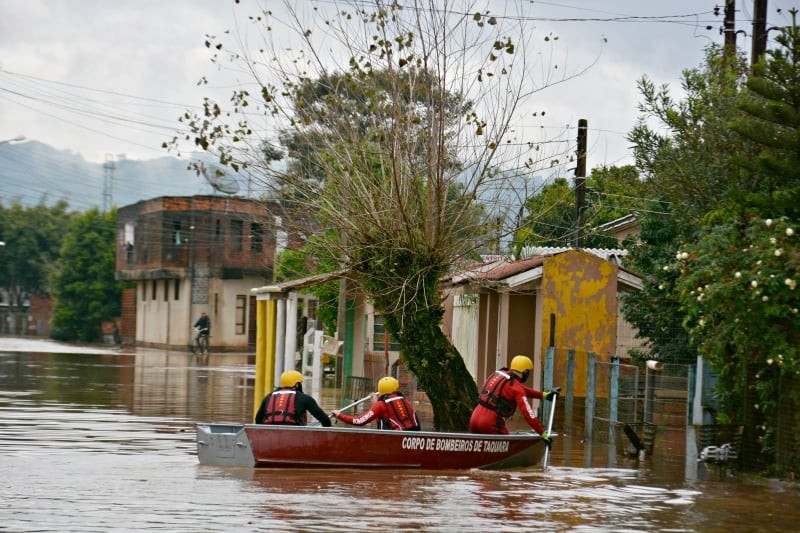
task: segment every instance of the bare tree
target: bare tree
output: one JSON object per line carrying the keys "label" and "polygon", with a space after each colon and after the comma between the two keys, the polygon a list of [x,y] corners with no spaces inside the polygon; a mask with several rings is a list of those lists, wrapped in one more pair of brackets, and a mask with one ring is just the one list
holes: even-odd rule
{"label": "bare tree", "polygon": [[[400,343],[403,357],[432,401],[436,429],[465,430],[477,395],[476,385],[458,352],[441,332],[442,306],[439,280],[452,268],[490,249],[515,229],[504,225],[506,211],[517,213],[520,205],[502,205],[517,177],[570,158],[567,144],[559,144],[564,153],[554,153],[547,142],[526,137],[534,115],[527,103],[537,92],[580,73],[555,76],[553,53],[532,47],[534,34],[521,2],[516,11],[495,14],[468,3],[434,0],[399,3],[375,0],[323,3],[285,2],[280,11],[264,11],[249,18],[250,26],[237,30],[232,51],[224,40],[209,36],[207,46],[217,50],[214,61],[222,68],[237,68],[249,81],[233,92],[229,112],[208,98],[201,113],[187,113],[183,119],[192,132],[186,138],[219,155],[221,163],[247,167],[261,178],[265,193],[282,199],[304,213],[313,213],[325,232],[327,253],[338,259],[384,317],[386,327]],[[280,140],[291,159],[279,168],[273,161]],[[554,45],[554,39],[542,35],[542,48]]]}

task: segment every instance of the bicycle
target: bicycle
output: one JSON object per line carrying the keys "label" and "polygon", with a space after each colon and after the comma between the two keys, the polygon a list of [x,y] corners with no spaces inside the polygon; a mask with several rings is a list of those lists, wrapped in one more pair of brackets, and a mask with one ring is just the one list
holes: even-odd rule
{"label": "bicycle", "polygon": [[208,355],[209,351],[209,335],[208,330],[204,329],[197,332],[197,334],[191,346],[192,352],[195,354],[204,355]]}

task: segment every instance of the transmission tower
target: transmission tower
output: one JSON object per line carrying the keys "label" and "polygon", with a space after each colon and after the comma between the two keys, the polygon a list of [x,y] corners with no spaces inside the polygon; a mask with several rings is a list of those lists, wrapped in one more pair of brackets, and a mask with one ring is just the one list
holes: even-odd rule
{"label": "transmission tower", "polygon": [[114,156],[111,154],[106,154],[105,161],[103,166],[104,172],[103,201],[103,211],[107,212],[112,208],[113,193],[112,195],[113,187],[113,176],[115,167]]}

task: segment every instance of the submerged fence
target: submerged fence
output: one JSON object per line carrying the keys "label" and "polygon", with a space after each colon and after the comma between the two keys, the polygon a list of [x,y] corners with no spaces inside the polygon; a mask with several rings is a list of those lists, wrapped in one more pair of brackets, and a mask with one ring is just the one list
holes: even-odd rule
{"label": "submerged fence", "polygon": [[[700,357],[696,365],[662,364],[652,361],[645,365],[628,364],[617,357],[599,358],[593,352],[547,348],[543,364],[541,388],[549,390],[556,386],[562,388],[555,415],[554,429],[562,436],[560,442],[571,465],[582,460],[585,466],[614,466],[619,457],[640,457],[654,455],[689,461],[689,455],[702,459],[704,449],[725,447],[729,459],[736,459],[736,465],[751,471],[763,466],[764,455],[740,425],[715,423],[715,398],[713,392],[716,377]],[[782,392],[777,427],[775,462],[779,470],[790,473],[800,470],[794,429],[797,425],[795,401]],[[401,366],[390,368],[390,374],[398,378],[403,392],[412,399],[425,429],[433,428],[432,408],[424,392],[418,389],[414,375]],[[343,403],[354,401],[374,390],[379,376],[385,371],[384,361],[376,361],[371,377],[346,377],[343,389]],[[549,421],[550,402],[540,402],[540,421]],[[797,387],[798,380],[786,378],[781,388],[793,390]]]}
{"label": "submerged fence", "polygon": [[[690,421],[690,406],[693,388],[692,365],[671,365],[651,364],[643,367],[624,363],[614,355],[608,360],[599,360],[594,353],[549,348],[545,356],[542,388],[549,389],[556,385],[562,387],[562,395],[556,415],[564,434],[584,444],[584,463],[591,463],[594,443],[607,450],[605,464],[615,465],[617,455],[638,456],[652,453],[657,440],[666,454],[685,455],[685,430]],[[543,404],[543,417],[548,417],[549,404]]]}

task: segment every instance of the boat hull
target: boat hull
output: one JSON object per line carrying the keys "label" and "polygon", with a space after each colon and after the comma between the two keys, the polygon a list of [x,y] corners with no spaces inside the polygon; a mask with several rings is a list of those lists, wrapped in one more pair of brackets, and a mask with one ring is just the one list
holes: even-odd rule
{"label": "boat hull", "polygon": [[537,433],[522,433],[507,435],[484,435],[461,433],[383,431],[357,428],[326,428],[303,426],[197,424],[198,459],[201,464],[230,466],[281,468],[347,468],[448,470],[477,468],[492,469],[533,466],[539,463],[544,455],[545,445]]}

